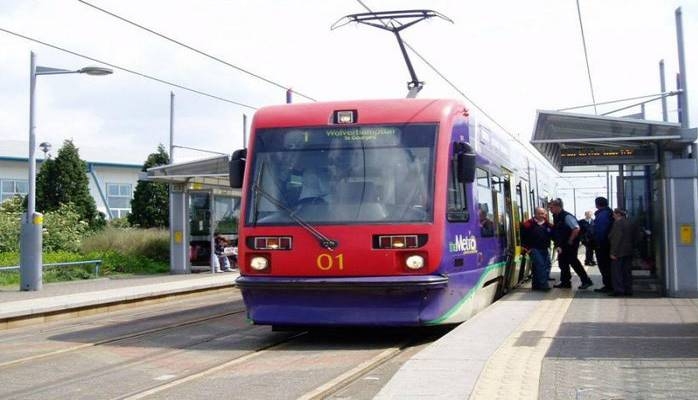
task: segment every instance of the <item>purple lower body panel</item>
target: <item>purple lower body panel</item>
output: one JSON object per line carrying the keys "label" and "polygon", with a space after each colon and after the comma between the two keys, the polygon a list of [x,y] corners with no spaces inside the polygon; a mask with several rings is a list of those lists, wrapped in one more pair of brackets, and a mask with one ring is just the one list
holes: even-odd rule
{"label": "purple lower body panel", "polygon": [[326,278],[240,276],[235,282],[241,290],[247,309],[248,317],[254,324],[282,326],[420,326],[444,313],[448,307],[448,301],[444,301],[448,290],[449,278],[439,275],[422,276]]}

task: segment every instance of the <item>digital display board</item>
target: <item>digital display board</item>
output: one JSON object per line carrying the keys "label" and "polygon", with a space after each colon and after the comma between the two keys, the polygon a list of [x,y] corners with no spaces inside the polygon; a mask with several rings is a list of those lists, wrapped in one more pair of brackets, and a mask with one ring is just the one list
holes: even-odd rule
{"label": "digital display board", "polygon": [[560,160],[562,166],[606,165],[633,164],[652,164],[658,162],[658,152],[654,144],[639,146],[611,147],[591,146],[582,148],[564,149],[560,149]]}

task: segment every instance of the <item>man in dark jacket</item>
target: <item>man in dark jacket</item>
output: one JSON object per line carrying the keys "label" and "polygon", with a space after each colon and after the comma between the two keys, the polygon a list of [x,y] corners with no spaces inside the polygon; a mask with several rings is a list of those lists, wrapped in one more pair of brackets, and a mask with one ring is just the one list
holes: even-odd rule
{"label": "man in dark jacket", "polygon": [[612,210],[609,208],[607,199],[603,197],[596,197],[595,202],[597,210],[595,213],[594,228],[593,234],[594,236],[596,259],[598,265],[599,271],[602,275],[603,287],[595,290],[597,292],[602,292],[609,293],[613,292],[613,286],[611,274],[610,243],[608,237],[614,221]]}
{"label": "man in dark jacket", "polygon": [[557,288],[571,288],[571,277],[570,266],[579,277],[581,281],[580,289],[586,289],[594,284],[587,274],[577,256],[579,245],[579,237],[580,230],[577,219],[571,214],[563,209],[563,202],[560,198],[550,201],[549,207],[554,216],[553,238],[558,256],[558,264],[561,270],[560,283],[554,286]]}
{"label": "man in dark jacket", "polygon": [[542,208],[536,208],[534,217],[525,221],[521,224],[521,231],[522,245],[529,255],[532,263],[532,290],[546,291],[549,290],[548,280],[551,267],[550,250],[552,230],[552,225],[548,222],[546,209]]}
{"label": "man in dark jacket", "polygon": [[632,265],[633,243],[635,241],[636,231],[633,225],[627,218],[626,211],[618,208],[613,211],[614,222],[609,234],[611,266],[611,272],[613,284],[613,292],[608,294],[612,296],[631,296],[633,291],[632,284]]}

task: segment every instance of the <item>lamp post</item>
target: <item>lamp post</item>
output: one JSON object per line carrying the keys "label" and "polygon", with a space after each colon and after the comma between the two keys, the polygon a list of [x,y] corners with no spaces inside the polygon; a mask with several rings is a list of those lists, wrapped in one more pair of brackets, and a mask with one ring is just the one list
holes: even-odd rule
{"label": "lamp post", "polygon": [[84,73],[90,75],[107,75],[113,73],[111,69],[99,67],[87,67],[77,70],[69,70],[39,66],[35,65],[35,54],[30,51],[30,86],[29,109],[29,164],[27,213],[23,216],[22,221],[20,243],[20,291],[34,291],[42,289],[42,229],[43,215],[36,212],[36,195],[35,191],[36,181],[36,149],[34,123],[34,95],[37,75],[51,75],[77,73]]}

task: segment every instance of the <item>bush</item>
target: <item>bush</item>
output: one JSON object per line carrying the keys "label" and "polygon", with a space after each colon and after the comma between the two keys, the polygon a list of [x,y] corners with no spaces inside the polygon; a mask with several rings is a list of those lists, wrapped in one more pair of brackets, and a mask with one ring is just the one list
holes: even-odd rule
{"label": "bush", "polygon": [[131,225],[127,217],[122,217],[120,218],[115,218],[108,221],[108,225],[109,227],[118,228],[122,228],[122,229],[131,227]]}
{"label": "bush", "polygon": [[[44,214],[42,241],[44,252],[57,252],[61,251],[76,252],[80,249],[81,239],[89,227],[86,222],[81,220],[73,205],[69,203],[60,205],[57,210],[48,212]],[[2,203],[0,207],[0,252],[15,252],[19,251],[22,204],[23,199],[18,196]]]}
{"label": "bush", "polygon": [[96,256],[98,255],[103,260],[102,269],[104,275],[119,274],[142,274],[165,273],[169,272],[169,261],[163,261],[155,260],[136,254],[125,254],[112,250],[108,250],[100,253],[92,253]]}
{"label": "bush", "polygon": [[44,252],[52,252],[61,251],[78,252],[81,245],[81,239],[89,227],[86,221],[82,221],[73,204],[63,204],[54,212],[48,212],[44,216],[43,248]]}
{"label": "bush", "polygon": [[20,195],[7,200],[6,200],[0,204],[0,253],[5,252],[15,252],[19,250],[19,244],[22,208],[22,203],[23,199]]}
{"label": "bush", "polygon": [[103,230],[95,233],[83,240],[82,249],[83,254],[92,253],[104,253],[111,251],[127,256],[136,256],[148,258],[157,261],[169,262],[169,234],[167,230],[161,229],[145,229],[108,227]]}
{"label": "bush", "polygon": [[[70,207],[66,207],[58,212],[48,213],[45,222],[43,264],[101,259],[102,263],[100,276],[114,274],[142,274],[165,273],[169,272],[169,234],[167,230],[159,229],[144,229],[108,227],[98,232],[87,231],[87,224],[80,222]],[[44,282],[49,282],[82,279],[87,279],[94,276],[94,266],[90,265],[46,268],[43,274]],[[0,238],[6,243],[5,237],[10,228],[16,227],[17,232],[14,236],[10,235],[13,246],[9,250],[3,247],[0,251],[0,266],[14,266],[19,265],[18,233],[19,229],[19,221],[11,221],[7,228],[0,230]],[[0,272],[0,286],[19,284],[19,271]],[[12,213],[0,211],[0,227],[6,217]],[[91,232],[89,237],[81,238],[86,232]]]}

